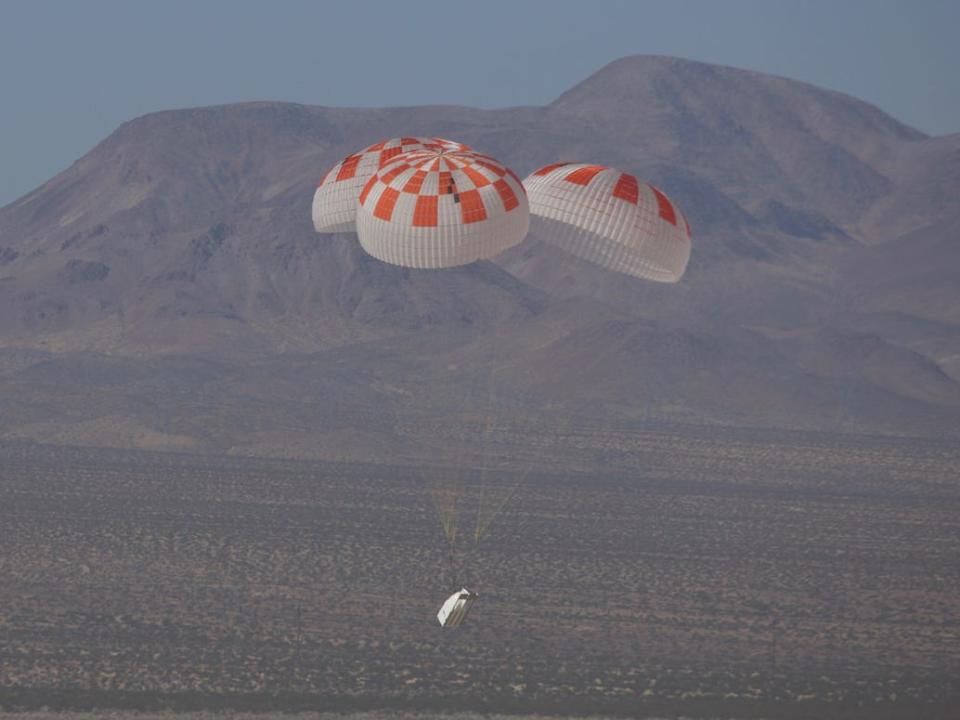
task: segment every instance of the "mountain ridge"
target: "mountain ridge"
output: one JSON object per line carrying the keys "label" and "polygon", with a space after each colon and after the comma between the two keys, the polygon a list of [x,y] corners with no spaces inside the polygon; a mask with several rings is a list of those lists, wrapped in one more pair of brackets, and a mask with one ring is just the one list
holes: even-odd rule
{"label": "mountain ridge", "polygon": [[[498,354],[516,359],[509,382],[515,393],[536,405],[582,407],[609,417],[813,429],[821,416],[841,417],[847,431],[960,434],[960,405],[953,387],[960,372],[960,319],[955,315],[960,221],[960,136],[927,137],[854,98],[781,78],[676,59],[635,56],[613,62],[544,106],[480,110],[455,106],[348,109],[265,102],[162,111],[129,121],[63,172],[0,212],[0,347],[20,358],[1,374],[12,408],[0,422],[0,437],[63,437],[57,414],[77,420],[57,396],[58,386],[85,397],[105,390],[69,369],[118,355],[170,372],[165,389],[207,383],[178,358],[200,357],[241,366],[262,362],[288,374],[304,352],[333,373],[322,353],[354,353],[358,369],[391,343],[409,343],[407,353],[385,355],[382,382],[414,393],[430,386],[430,375],[409,366],[411,356],[438,372],[446,365],[421,358],[420,344],[475,370]],[[350,235],[316,235],[310,226],[311,190],[326,168],[357,147],[400,133],[450,136],[495,155],[522,174],[557,159],[584,160],[616,165],[657,183],[684,209],[694,229],[694,251],[688,276],[677,286],[660,286],[607,272],[569,257],[535,236],[495,260],[444,273],[416,272],[385,265],[366,256]],[[111,389],[109,418],[135,416],[143,432],[190,438],[203,447],[203,433],[161,433],[161,415],[141,412],[157,393],[132,379],[126,390]],[[29,374],[31,351],[62,357],[59,382]],[[214,445],[227,448],[243,436],[241,420],[232,414]],[[583,370],[590,349],[605,345],[619,349],[590,372]],[[352,389],[356,405],[376,408],[390,393]],[[285,396],[269,411],[279,418],[297,414],[295,397]],[[216,391],[221,403],[241,402],[240,386]],[[855,406],[838,412],[845,384],[855,388]],[[655,345],[620,342],[626,327]],[[53,418],[37,425],[30,397]],[[686,365],[675,347],[686,347],[701,359]],[[849,364],[858,357],[883,358],[879,366]],[[537,376],[540,367],[554,367],[557,383]],[[93,434],[109,440],[112,419]]]}

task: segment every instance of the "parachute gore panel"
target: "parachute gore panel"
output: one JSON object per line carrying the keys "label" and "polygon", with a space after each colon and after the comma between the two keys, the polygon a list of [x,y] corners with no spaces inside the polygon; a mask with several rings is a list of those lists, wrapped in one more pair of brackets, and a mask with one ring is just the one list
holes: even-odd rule
{"label": "parachute gore panel", "polygon": [[315,230],[322,233],[345,232],[354,232],[357,200],[363,187],[372,174],[398,155],[413,149],[432,148],[454,150],[470,149],[466,145],[441,138],[410,137],[388,139],[372,145],[345,158],[331,168],[319,183],[313,198],[312,215]]}

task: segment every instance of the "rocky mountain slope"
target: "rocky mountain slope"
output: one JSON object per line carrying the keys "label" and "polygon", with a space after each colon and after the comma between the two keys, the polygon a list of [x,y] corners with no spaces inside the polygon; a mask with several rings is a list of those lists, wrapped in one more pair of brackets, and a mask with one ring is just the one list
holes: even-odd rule
{"label": "rocky mountain slope", "polygon": [[[434,411],[456,416],[467,401],[437,377],[446,373],[471,386],[498,367],[494,393],[501,415],[550,408],[616,423],[711,423],[923,435],[960,435],[960,135],[929,139],[861,101],[790,80],[671,58],[629,57],[611,64],[545,107],[484,110],[454,107],[343,109],[260,103],[156,113],[125,124],[71,167],[0,213],[0,436],[82,444],[199,447],[244,452],[311,454],[393,452],[390,423],[375,422],[404,399],[432,397]],[[309,224],[312,189],[326,167],[356,148],[397,134],[433,134],[459,139],[500,158],[521,174],[559,158],[617,165],[659,184],[688,213],[696,242],[689,273],[678,286],[662,286],[612,274],[563,255],[534,236],[496,260],[448,272],[413,272],[367,258],[351,235],[316,235]]]}

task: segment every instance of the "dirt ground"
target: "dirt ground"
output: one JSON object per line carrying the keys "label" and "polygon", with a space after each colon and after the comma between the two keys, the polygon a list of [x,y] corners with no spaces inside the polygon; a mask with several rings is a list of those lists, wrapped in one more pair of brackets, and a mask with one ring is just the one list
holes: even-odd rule
{"label": "dirt ground", "polygon": [[433,616],[449,590],[437,518],[423,488],[436,477],[418,467],[300,462],[26,446],[3,446],[0,483],[0,706],[8,710],[135,711],[223,712],[334,711],[375,718],[376,712],[459,713],[730,717],[952,717],[960,702],[960,451],[938,444],[868,438],[637,431],[614,436],[587,433],[562,439],[596,467],[563,471],[562,451],[515,472],[504,469],[483,479],[492,492],[523,480],[471,561],[470,582],[481,595],[467,624],[456,633],[439,629]]}

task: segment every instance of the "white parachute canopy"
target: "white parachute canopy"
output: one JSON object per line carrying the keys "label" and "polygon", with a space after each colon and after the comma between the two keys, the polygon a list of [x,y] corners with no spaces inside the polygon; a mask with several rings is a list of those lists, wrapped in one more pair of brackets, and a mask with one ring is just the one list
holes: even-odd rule
{"label": "white parachute canopy", "polygon": [[371,255],[388,263],[415,268],[436,268],[451,267],[493,257],[524,240],[529,227],[529,207],[522,182],[511,170],[491,157],[469,150],[451,150],[425,147],[398,155],[371,176],[360,194],[356,220],[357,233],[362,247]]}
{"label": "white parachute canopy", "polygon": [[315,191],[312,207],[312,217],[315,230],[322,233],[355,232],[355,223],[357,200],[363,187],[373,174],[398,155],[409,150],[428,148],[455,150],[470,149],[466,145],[441,138],[429,137],[400,137],[382,141],[350,155],[335,165],[325,175]]}
{"label": "white parachute canopy", "polygon": [[574,255],[609,269],[650,280],[662,282],[677,282],[685,272],[691,250],[691,235],[687,219],[665,194],[652,185],[616,168],[588,164],[556,163],[534,171],[523,181],[528,195],[532,230],[544,240]]}

